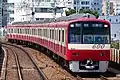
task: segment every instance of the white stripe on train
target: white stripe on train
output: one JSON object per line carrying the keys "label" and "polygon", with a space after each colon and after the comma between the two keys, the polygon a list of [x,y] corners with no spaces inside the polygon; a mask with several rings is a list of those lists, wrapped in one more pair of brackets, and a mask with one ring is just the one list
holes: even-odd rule
{"label": "white stripe on train", "polygon": [[68,44],[68,49],[71,50],[77,49],[82,50],[110,50],[110,44]]}

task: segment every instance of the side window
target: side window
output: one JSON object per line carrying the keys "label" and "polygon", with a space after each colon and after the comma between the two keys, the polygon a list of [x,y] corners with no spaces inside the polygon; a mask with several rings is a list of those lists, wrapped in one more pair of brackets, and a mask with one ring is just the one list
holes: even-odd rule
{"label": "side window", "polygon": [[20,33],[21,35],[22,31],[20,28]]}

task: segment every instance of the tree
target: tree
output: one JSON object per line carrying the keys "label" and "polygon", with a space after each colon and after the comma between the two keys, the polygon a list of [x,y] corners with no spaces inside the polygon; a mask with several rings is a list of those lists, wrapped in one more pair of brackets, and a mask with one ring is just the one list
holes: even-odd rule
{"label": "tree", "polygon": [[75,13],[76,11],[73,9],[71,9],[67,10],[69,11],[65,10],[66,16],[68,16]]}
{"label": "tree", "polygon": [[[93,11],[89,9],[85,10],[84,9],[80,9],[78,12],[81,13],[89,13],[95,16],[96,16],[97,19],[99,17],[99,13],[97,11]],[[76,13],[76,10],[74,9],[68,9],[70,10],[66,11],[65,10],[66,16],[68,16],[72,14]]]}
{"label": "tree", "polygon": [[115,41],[111,42],[111,48],[119,49],[119,42],[118,41]]}

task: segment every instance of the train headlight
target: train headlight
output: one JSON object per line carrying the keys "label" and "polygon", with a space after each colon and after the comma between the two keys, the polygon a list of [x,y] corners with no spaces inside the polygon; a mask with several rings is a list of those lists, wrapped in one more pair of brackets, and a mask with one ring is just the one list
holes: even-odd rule
{"label": "train headlight", "polygon": [[108,27],[108,25],[104,25],[104,27]]}
{"label": "train headlight", "polygon": [[71,24],[70,27],[74,27],[74,24]]}
{"label": "train headlight", "polygon": [[102,56],[106,56],[106,54],[104,53],[99,54]]}
{"label": "train headlight", "polygon": [[72,56],[79,56],[79,53],[72,53]]}

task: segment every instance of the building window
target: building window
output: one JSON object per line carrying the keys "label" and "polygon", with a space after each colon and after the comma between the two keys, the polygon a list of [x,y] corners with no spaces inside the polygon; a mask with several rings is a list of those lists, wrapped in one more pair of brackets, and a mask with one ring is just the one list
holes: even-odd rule
{"label": "building window", "polygon": [[9,12],[10,14],[14,14],[14,11],[10,10]]}
{"label": "building window", "polygon": [[14,22],[14,18],[10,18],[10,24],[13,20]]}
{"label": "building window", "polygon": [[116,19],[116,22],[118,22],[118,19]]}
{"label": "building window", "polygon": [[89,5],[89,1],[82,1],[81,4],[84,5]]}
{"label": "building window", "polygon": [[108,20],[111,22],[111,19]]}
{"label": "building window", "polygon": [[36,20],[39,20],[39,18],[36,18]]}

